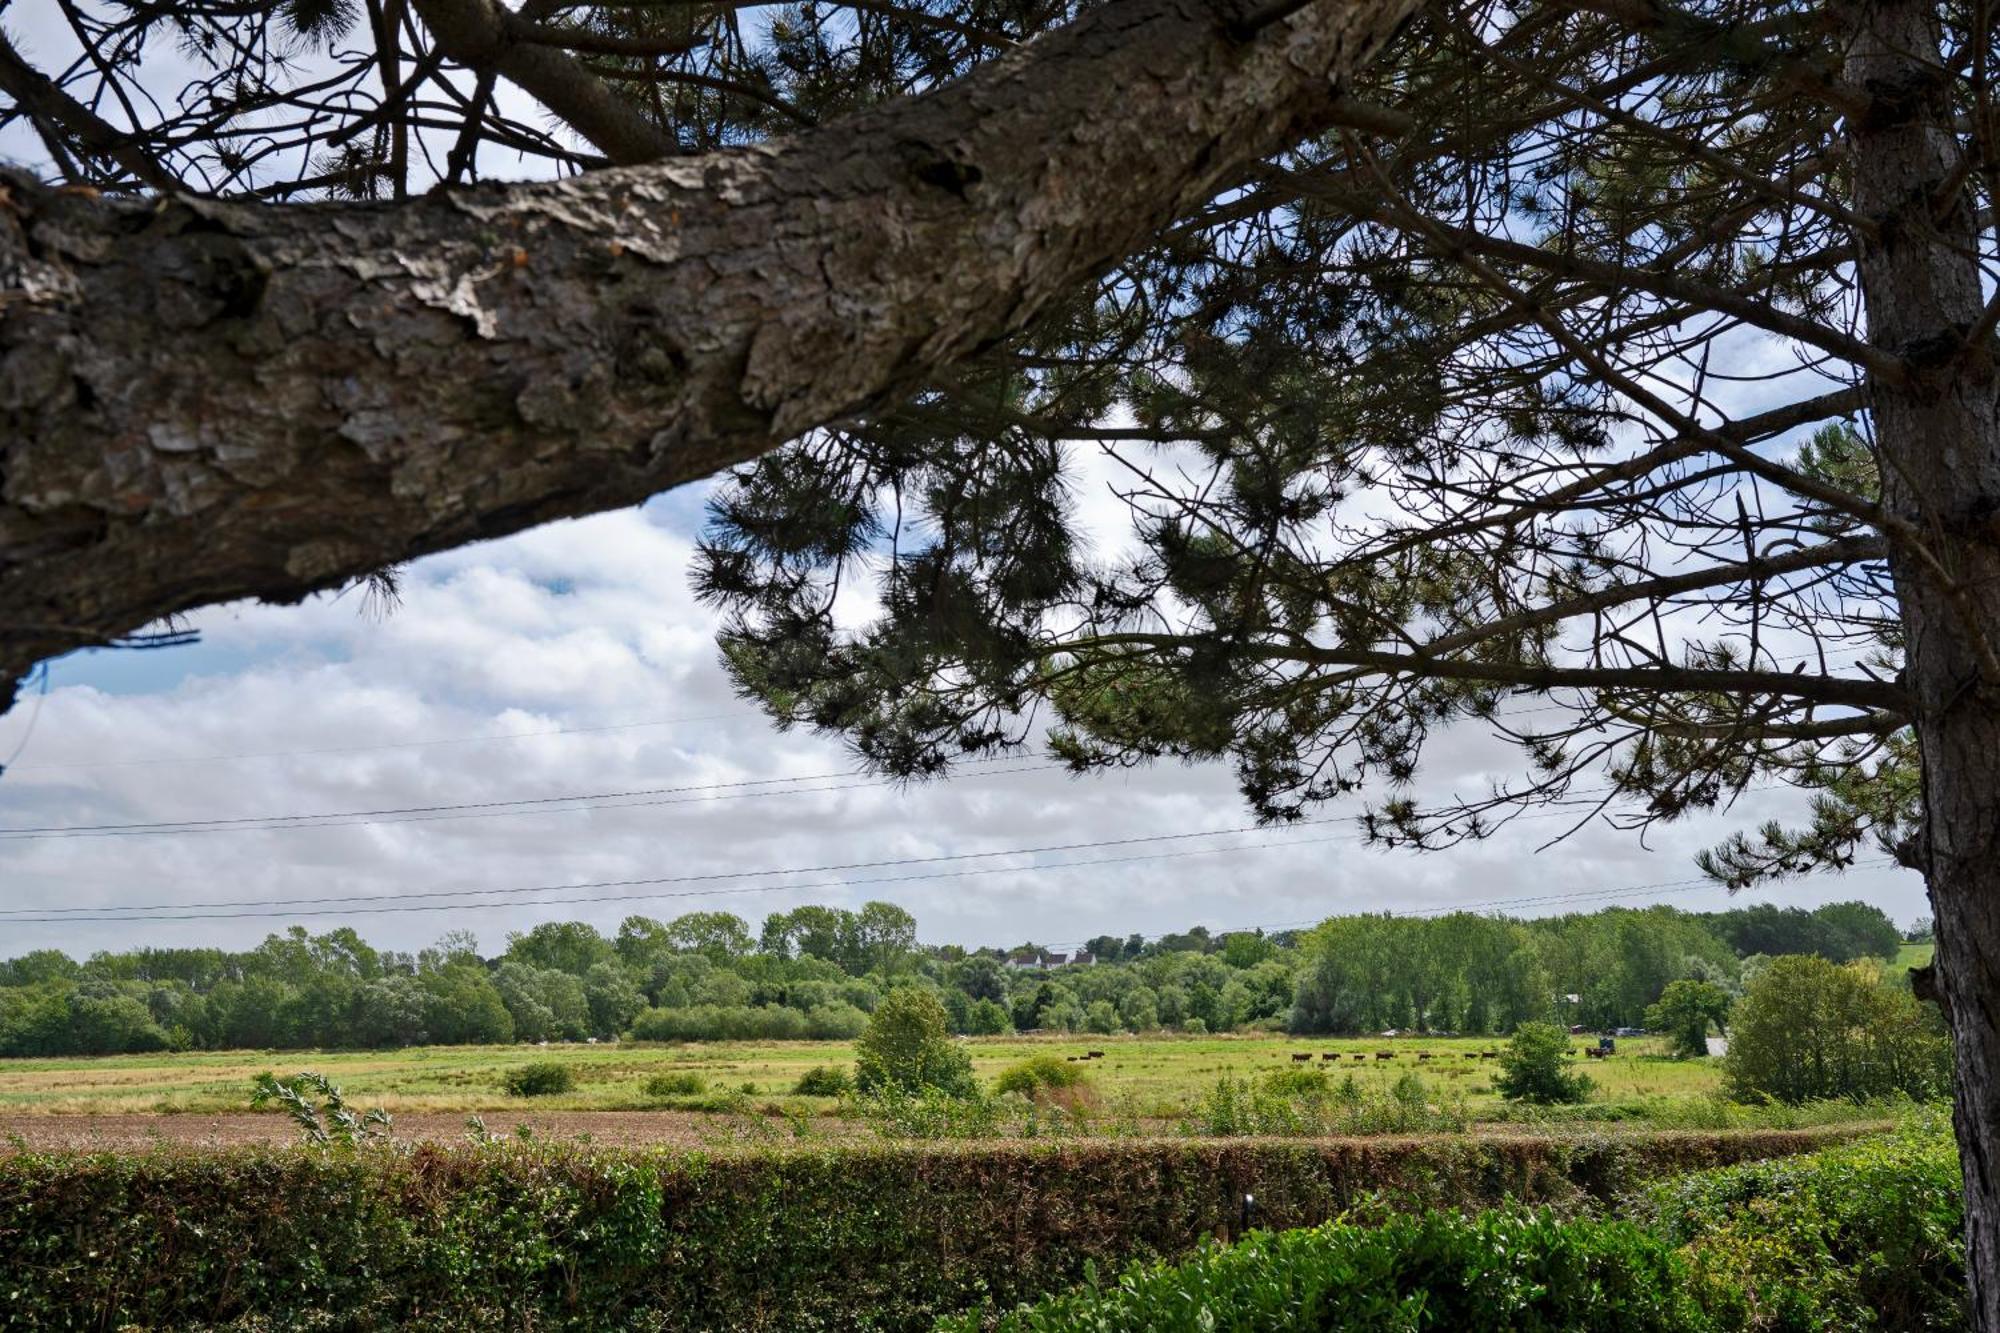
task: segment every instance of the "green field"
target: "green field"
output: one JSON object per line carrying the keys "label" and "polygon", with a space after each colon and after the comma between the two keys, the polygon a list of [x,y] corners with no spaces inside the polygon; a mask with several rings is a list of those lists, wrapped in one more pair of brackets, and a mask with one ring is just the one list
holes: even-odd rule
{"label": "green field", "polygon": [[[317,1070],[331,1076],[355,1102],[396,1112],[437,1111],[660,1109],[676,1103],[646,1095],[645,1083],[659,1072],[692,1071],[717,1092],[739,1091],[808,1111],[832,1111],[834,1099],[792,1097],[789,1090],[802,1072],[816,1065],[852,1066],[852,1044],[832,1042],[667,1044],[415,1048],[390,1052],[234,1052],[0,1061],[0,1112],[42,1114],[218,1112],[247,1109],[251,1078],[261,1071]],[[1311,1053],[1312,1065],[1352,1073],[1364,1086],[1385,1088],[1412,1069],[1443,1094],[1463,1097],[1475,1116],[1499,1108],[1490,1084],[1498,1062],[1476,1056],[1502,1047],[1495,1039],[1328,1039],[1308,1041],[1271,1037],[1106,1036],[1083,1038],[988,1038],[968,1040],[977,1075],[987,1082],[1008,1064],[1032,1055],[1106,1052],[1089,1066],[1096,1093],[1146,1116],[1175,1116],[1221,1076],[1246,1077],[1293,1066],[1293,1053]],[[1709,1094],[1720,1085],[1716,1062],[1666,1059],[1658,1039],[1621,1040],[1617,1056],[1587,1062],[1601,1101]],[[509,1096],[500,1085],[506,1070],[528,1062],[554,1059],[574,1067],[579,1083],[572,1093],[527,1101]]]}
{"label": "green field", "polygon": [[1903,944],[1892,967],[1899,969],[1922,967],[1930,963],[1934,953],[1935,944],[1929,942],[1910,944]]}

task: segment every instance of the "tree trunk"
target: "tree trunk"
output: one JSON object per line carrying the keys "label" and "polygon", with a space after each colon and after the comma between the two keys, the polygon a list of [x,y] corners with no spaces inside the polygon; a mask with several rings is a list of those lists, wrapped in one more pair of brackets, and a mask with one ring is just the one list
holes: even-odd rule
{"label": "tree trunk", "polygon": [[628,505],[886,401],[1015,330],[1268,156],[1326,125],[1339,113],[1336,81],[1369,59],[1417,0],[1325,0],[1245,34],[1230,0],[1117,0],[950,86],[787,141],[545,183],[454,191],[403,204],[271,206],[190,198],[119,202],[6,177],[0,187],[0,709],[34,661],[205,603],[249,596],[288,601],[388,564],[553,519]]}
{"label": "tree trunk", "polygon": [[1905,362],[1905,376],[1873,377],[1870,384],[1885,507],[1927,534],[1921,545],[1899,540],[1890,559],[1905,629],[1907,686],[1916,704],[1925,818],[1918,848],[1936,917],[1938,989],[1953,1032],[1956,1064],[1955,1123],[1963,1168],[1973,1329],[2000,1333],[2000,668],[2000,381],[1991,333],[1983,330],[1977,223],[1961,179],[1961,150],[1952,132],[1935,5],[1926,0],[1870,0],[1853,8],[1859,31],[1847,63],[1847,81],[1869,106],[1849,127],[1856,211],[1876,229],[1860,239],[1858,263],[1871,343]]}

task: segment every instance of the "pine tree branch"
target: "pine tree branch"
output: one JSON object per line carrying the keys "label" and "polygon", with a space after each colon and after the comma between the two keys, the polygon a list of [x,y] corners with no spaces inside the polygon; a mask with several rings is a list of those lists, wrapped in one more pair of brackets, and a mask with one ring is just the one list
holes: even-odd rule
{"label": "pine tree branch", "polygon": [[[815,427],[886,406],[952,364],[1007,336],[1264,159],[1323,126],[1338,104],[1339,83],[1396,30],[1416,0],[1322,0],[1247,42],[1229,36],[1226,16],[1198,0],[1117,0],[945,87],[785,141],[551,182],[439,192],[408,203],[296,206],[188,199],[138,202],[60,195],[13,175],[0,229],[0,695],[41,656],[117,636],[172,612],[231,598],[295,599],[387,565],[552,519],[620,507],[766,451]],[[421,0],[428,15],[456,0]]]}

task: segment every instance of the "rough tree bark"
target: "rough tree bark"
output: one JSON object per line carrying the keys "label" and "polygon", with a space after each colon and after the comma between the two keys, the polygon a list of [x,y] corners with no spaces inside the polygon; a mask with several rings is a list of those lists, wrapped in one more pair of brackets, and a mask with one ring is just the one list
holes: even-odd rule
{"label": "rough tree bark", "polygon": [[1860,238],[1858,265],[1872,344],[1906,362],[1906,376],[1870,385],[1886,509],[1932,536],[1921,548],[1899,541],[1890,557],[1907,638],[1907,686],[1915,701],[1923,778],[1923,830],[1916,846],[1937,921],[1936,987],[1953,1029],[1956,1063],[1955,1122],[1963,1168],[1974,1329],[2000,1333],[2000,985],[2000,546],[2000,374],[1983,314],[1977,224],[1962,182],[1934,2],[1927,0],[1868,0],[1853,9],[1859,30],[1848,58],[1847,80],[1869,108],[1850,127],[1856,211],[1872,224],[1874,234]]}
{"label": "rough tree bark", "polygon": [[543,183],[453,191],[399,205],[272,206],[191,198],[127,201],[45,189],[11,174],[0,202],[0,708],[37,659],[133,630],[168,613],[231,598],[293,599],[394,562],[557,518],[628,505],[886,400],[1010,332],[1264,158],[1338,116],[1338,80],[1373,55],[1417,0],[1323,0],[1246,32],[1241,8],[1195,0],[1118,0],[949,87],[787,141]]}

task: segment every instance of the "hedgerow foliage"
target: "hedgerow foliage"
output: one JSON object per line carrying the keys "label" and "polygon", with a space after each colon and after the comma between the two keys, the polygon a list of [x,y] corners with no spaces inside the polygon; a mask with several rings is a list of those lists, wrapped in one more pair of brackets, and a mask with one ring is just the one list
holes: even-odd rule
{"label": "hedgerow foliage", "polygon": [[1699,1273],[1745,1291],[1745,1322],[1753,1312],[1772,1328],[1926,1330],[1965,1326],[1961,1170],[1948,1130],[1865,1141],[1791,1161],[1768,1161],[1658,1182],[1647,1189],[1638,1215],[1668,1242],[1689,1247]]}
{"label": "hedgerow foliage", "polygon": [[1472,1216],[1440,1211],[1362,1223],[1343,1219],[1302,1231],[1253,1233],[1232,1248],[1205,1244],[1193,1259],[1175,1264],[1134,1266],[1109,1289],[1095,1283],[994,1320],[985,1312],[941,1323],[939,1333],[1147,1330],[1151,1333],[1281,1333],[1320,1329],[1419,1330],[1502,1329],[1700,1333],[1747,1329],[1789,1333],[1874,1329],[1903,1333],[1964,1327],[1964,1266],[1956,1157],[1949,1136],[1935,1131],[1864,1142],[1814,1155],[1688,1175],[1647,1187],[1625,1220],[1562,1217],[1550,1210],[1515,1208]]}
{"label": "hedgerow foliage", "polygon": [[0,1326],[27,1328],[210,1327],[247,1319],[273,1329],[921,1329],[939,1316],[978,1306],[1007,1307],[1080,1282],[1088,1264],[1114,1269],[1136,1259],[1181,1255],[1238,1225],[1241,1193],[1255,1193],[1259,1223],[1280,1228],[1314,1225],[1385,1193],[1411,1208],[1609,1200],[1639,1179],[1816,1147],[1838,1134],[1759,1133],[1642,1138],[1303,1142],[1102,1141],[707,1154],[512,1142],[367,1150],[161,1150],[148,1154],[15,1153],[0,1160]]}
{"label": "hedgerow foliage", "polygon": [[[1150,1333],[1265,1333],[1321,1329],[1416,1330],[1512,1329],[1581,1330],[1616,1328],[1631,1333],[1705,1333],[1715,1327],[1689,1293],[1684,1262],[1668,1246],[1626,1222],[1564,1221],[1547,1212],[1460,1214],[1436,1211],[1371,1225],[1337,1222],[1304,1231],[1254,1233],[1232,1248],[1205,1246],[1196,1258],[1178,1266],[1136,1271],[1107,1293],[1093,1288],[1010,1315],[999,1326],[1008,1333],[1112,1333],[1145,1328]],[[976,1317],[944,1324],[951,1333],[975,1333],[983,1326]]]}

